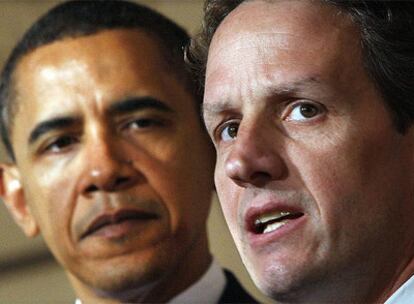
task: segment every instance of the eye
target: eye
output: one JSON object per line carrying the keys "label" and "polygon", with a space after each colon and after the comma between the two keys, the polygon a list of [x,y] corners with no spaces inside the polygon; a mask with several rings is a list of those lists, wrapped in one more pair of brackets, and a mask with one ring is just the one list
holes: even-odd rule
{"label": "eye", "polygon": [[44,151],[49,152],[56,153],[60,152],[65,149],[72,145],[77,143],[79,141],[73,136],[68,136],[62,136],[55,139],[45,147]]}
{"label": "eye", "polygon": [[220,131],[220,140],[226,142],[234,139],[237,137],[238,127],[239,129],[239,124],[234,122],[233,122],[226,124]]}
{"label": "eye", "polygon": [[285,116],[284,114],[282,118],[287,121],[293,121],[302,122],[310,120],[316,117],[324,112],[324,108],[319,104],[307,102],[299,102],[290,106],[290,111]]}
{"label": "eye", "polygon": [[159,126],[163,125],[163,123],[161,120],[146,118],[139,118],[141,119],[136,119],[128,122],[124,127],[125,129],[129,129],[134,130],[142,129]]}

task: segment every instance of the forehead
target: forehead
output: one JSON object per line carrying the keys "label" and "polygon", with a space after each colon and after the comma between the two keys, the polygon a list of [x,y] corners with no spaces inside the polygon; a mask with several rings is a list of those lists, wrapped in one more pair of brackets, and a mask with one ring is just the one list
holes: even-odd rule
{"label": "forehead", "polygon": [[[128,92],[145,94],[149,90],[161,83],[174,81],[176,77],[168,77],[171,67],[167,64],[159,45],[158,40],[151,35],[139,30],[121,30],[103,31],[93,35],[74,38],[67,38],[39,48],[22,58],[15,71],[14,86],[18,108],[17,113],[34,110],[35,106],[42,110],[43,115],[48,116],[47,112],[68,106],[75,106],[74,95],[82,99],[95,98],[102,96],[121,97]],[[66,96],[62,95],[63,89],[70,93]]]}
{"label": "forehead", "polygon": [[230,42],[240,39],[242,35],[251,34],[263,36],[275,34],[287,34],[304,38],[309,42],[314,41],[314,37],[309,37],[309,35],[327,35],[334,36],[340,31],[348,30],[352,27],[353,23],[347,14],[333,6],[317,0],[279,0],[273,1],[253,0],[243,2],[231,12],[222,22],[214,35],[213,41],[230,39]]}
{"label": "forehead", "polygon": [[35,68],[37,71],[45,66],[49,66],[53,65],[58,67],[64,63],[71,61],[87,61],[92,66],[93,64],[102,66],[102,63],[108,63],[109,60],[116,56],[118,60],[126,60],[132,64],[137,64],[142,66],[146,61],[139,58],[145,55],[152,65],[156,62],[160,64],[165,62],[161,61],[161,44],[156,36],[144,30],[136,29],[111,29],[109,30],[102,30],[93,34],[74,37],[67,37],[39,47],[30,52],[21,59],[17,66],[16,71],[17,75],[20,76],[19,71]]}
{"label": "forehead", "polygon": [[244,2],[226,17],[215,33],[211,45],[207,64],[206,81],[206,101],[216,98],[209,98],[213,88],[217,94],[232,87],[235,80],[246,83],[253,87],[258,77],[266,78],[270,84],[285,82],[300,82],[303,77],[310,79],[319,79],[323,77],[342,77],[337,64],[343,64],[360,57],[360,48],[358,42],[358,29],[348,15],[331,6],[318,1],[295,0],[269,1],[256,0]]}

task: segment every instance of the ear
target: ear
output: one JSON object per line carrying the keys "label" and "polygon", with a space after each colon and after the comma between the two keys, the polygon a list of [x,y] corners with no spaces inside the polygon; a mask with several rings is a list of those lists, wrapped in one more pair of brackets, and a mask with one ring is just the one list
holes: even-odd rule
{"label": "ear", "polygon": [[39,234],[39,228],[26,201],[23,188],[20,177],[20,173],[15,165],[0,163],[0,196],[3,200],[8,210],[11,214],[15,221],[23,231],[27,237],[33,237]]}

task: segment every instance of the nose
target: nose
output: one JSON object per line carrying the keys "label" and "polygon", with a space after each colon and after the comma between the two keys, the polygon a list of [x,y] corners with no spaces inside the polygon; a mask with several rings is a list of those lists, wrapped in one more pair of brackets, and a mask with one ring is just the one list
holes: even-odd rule
{"label": "nose", "polygon": [[281,180],[287,176],[287,167],[278,150],[281,147],[275,141],[277,136],[274,134],[276,131],[263,128],[252,127],[243,129],[241,125],[230,152],[225,162],[225,173],[230,178],[239,186],[245,188],[250,186],[257,187],[264,187],[269,183],[276,180]]}
{"label": "nose", "polygon": [[140,171],[135,168],[133,159],[128,159],[128,153],[123,152],[121,145],[116,145],[116,141],[101,140],[90,146],[94,146],[86,152],[84,163],[85,163],[84,170],[80,183],[81,192],[85,194],[89,194],[100,191],[110,192],[114,192],[127,189],[135,185],[144,179],[144,177]]}

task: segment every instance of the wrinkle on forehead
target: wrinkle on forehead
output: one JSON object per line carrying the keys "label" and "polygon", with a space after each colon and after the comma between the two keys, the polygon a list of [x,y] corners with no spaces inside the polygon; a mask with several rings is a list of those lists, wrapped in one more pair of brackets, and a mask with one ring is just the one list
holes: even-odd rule
{"label": "wrinkle on forehead", "polygon": [[[262,31],[264,32],[247,32],[239,33],[235,36],[226,37],[226,43],[218,45],[214,44],[209,54],[209,57],[213,58],[219,54],[222,56],[228,54],[229,58],[234,57],[234,51],[238,52],[247,49],[260,47],[258,48],[263,52],[273,52],[275,47],[286,50],[292,47],[289,43],[292,37],[299,37],[298,35],[293,33],[287,32],[275,32],[277,31],[268,32]],[[276,37],[277,35],[277,39],[272,39]],[[214,40],[218,42],[218,39]]]}
{"label": "wrinkle on forehead", "polygon": [[[266,1],[260,0],[253,1],[245,1],[229,14],[220,25],[213,37],[211,45],[219,51],[223,51],[223,48],[217,48],[215,45],[216,41],[222,40],[227,41],[227,45],[237,44],[240,41],[248,46],[250,43],[245,40],[251,40],[250,44],[273,36],[279,36],[278,46],[283,48],[283,46],[289,38],[297,38],[306,39],[323,31],[326,37],[326,26],[329,26],[332,38],[343,32],[343,27],[350,26],[355,26],[350,16],[343,14],[339,9],[323,3],[319,1],[297,0]],[[286,38],[279,38],[284,35]]]}
{"label": "wrinkle on forehead", "polygon": [[[282,13],[282,18],[287,17],[292,24],[305,24],[313,27],[319,25],[320,30],[324,25],[333,21],[339,25],[344,22],[348,23],[352,21],[348,14],[336,7],[327,3],[323,0],[246,0],[233,10],[228,15],[222,22],[220,26],[227,26],[229,22],[234,26],[242,28],[246,24],[246,20],[254,18],[253,19],[260,22],[249,24],[249,28],[256,31],[260,31],[264,25],[273,25],[275,19],[274,14]],[[303,14],[304,10],[308,13]]]}
{"label": "wrinkle on forehead", "polygon": [[[347,15],[338,16],[339,10],[326,4],[303,0],[275,1],[266,1],[256,0],[245,2],[228,15],[220,26],[214,36],[211,44],[206,73],[206,94],[211,96],[211,89],[222,92],[226,87],[232,76],[240,78],[244,75],[269,78],[268,82],[272,82],[275,78],[279,79],[278,72],[282,66],[298,67],[300,62],[304,62],[309,66],[302,66],[302,71],[313,69],[317,67],[323,68],[322,64],[331,61],[343,61],[343,55],[347,52],[361,52],[355,34],[358,28]],[[347,48],[346,52],[338,52],[344,41],[353,49]],[[322,53],[329,58],[323,58],[319,58]],[[249,61],[254,62],[254,65],[246,63]],[[306,56],[310,60],[301,60]],[[241,66],[240,62],[247,62]],[[326,49],[329,44],[330,49]],[[247,68],[254,69],[248,71]]]}
{"label": "wrinkle on forehead", "polygon": [[[314,44],[314,49],[303,49],[303,43],[307,43],[298,35],[287,32],[259,33],[258,34],[251,32],[246,32],[229,39],[222,43],[215,46],[211,49],[206,76],[207,80],[218,71],[226,73],[222,67],[222,62],[225,62],[227,66],[231,66],[232,69],[239,70],[239,73],[253,73],[245,70],[245,66],[240,66],[240,56],[243,56],[244,61],[252,60],[257,62],[258,66],[268,69],[274,65],[280,65],[278,59],[278,55],[283,52],[308,53],[318,53],[324,47],[324,43]],[[219,58],[222,60],[217,60]]]}

